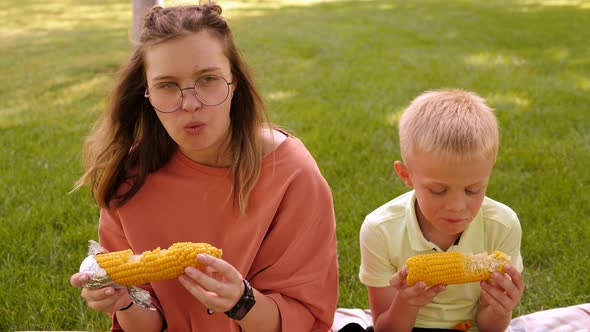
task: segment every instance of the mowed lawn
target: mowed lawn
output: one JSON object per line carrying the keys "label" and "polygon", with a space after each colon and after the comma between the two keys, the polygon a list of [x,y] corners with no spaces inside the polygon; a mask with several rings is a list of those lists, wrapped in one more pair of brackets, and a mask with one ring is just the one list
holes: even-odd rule
{"label": "mowed lawn", "polygon": [[[501,148],[487,195],[514,208],[522,222],[526,291],[515,316],[544,309],[590,302],[590,220],[590,43],[590,5],[580,1],[433,1],[379,0],[353,1],[220,1],[240,48],[252,68],[263,93],[271,119],[301,138],[315,157],[333,192],[337,217],[340,272],[340,307],[368,308],[366,289],[358,280],[359,255],[358,231],[366,214],[407,189],[393,174],[392,163],[399,158],[397,123],[400,111],[418,94],[429,89],[457,87],[476,91],[496,109],[501,129]],[[80,157],[82,142],[105,105],[115,71],[131,52],[127,36],[132,14],[129,1],[76,1],[4,0],[0,5],[0,216],[0,330],[108,330],[109,318],[88,308],[68,281],[86,255],[88,239],[96,239],[98,212],[86,190],[68,193],[81,173]]]}

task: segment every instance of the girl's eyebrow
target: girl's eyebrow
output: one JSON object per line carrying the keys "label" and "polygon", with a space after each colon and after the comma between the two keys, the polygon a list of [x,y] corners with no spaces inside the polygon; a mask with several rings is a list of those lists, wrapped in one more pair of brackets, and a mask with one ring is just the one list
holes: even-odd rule
{"label": "girl's eyebrow", "polygon": [[[211,72],[220,71],[221,69],[220,67],[212,66],[213,67],[208,67],[197,70],[193,72],[193,75],[198,77],[200,75]],[[172,75],[160,75],[153,78],[152,77],[152,81],[171,80],[178,78]]]}
{"label": "girl's eyebrow", "polygon": [[220,71],[222,70],[222,68],[217,66],[212,66],[210,67],[202,68],[202,69],[194,71],[194,74],[198,75],[209,72]]}
{"label": "girl's eyebrow", "polygon": [[152,81],[171,80],[175,79],[175,77],[167,75],[162,75],[160,76],[159,76],[152,78]]}

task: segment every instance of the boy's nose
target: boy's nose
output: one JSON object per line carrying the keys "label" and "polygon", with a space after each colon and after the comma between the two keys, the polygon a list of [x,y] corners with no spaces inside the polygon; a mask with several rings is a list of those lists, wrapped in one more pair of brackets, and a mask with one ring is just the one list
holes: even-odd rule
{"label": "boy's nose", "polygon": [[457,196],[453,197],[447,201],[447,208],[449,211],[458,212],[465,210],[467,205],[465,199],[456,195]]}

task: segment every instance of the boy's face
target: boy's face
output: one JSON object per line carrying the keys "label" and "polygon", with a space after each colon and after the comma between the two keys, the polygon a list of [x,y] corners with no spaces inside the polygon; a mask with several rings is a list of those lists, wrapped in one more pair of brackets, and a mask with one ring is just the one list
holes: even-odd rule
{"label": "boy's face", "polygon": [[479,158],[467,161],[450,161],[424,153],[415,153],[406,157],[405,163],[396,162],[395,169],[400,178],[410,187],[414,187],[417,199],[416,214],[423,233],[427,239],[435,243],[456,238],[469,224],[477,214],[482,204],[488,183],[494,164],[494,159],[489,158]]}

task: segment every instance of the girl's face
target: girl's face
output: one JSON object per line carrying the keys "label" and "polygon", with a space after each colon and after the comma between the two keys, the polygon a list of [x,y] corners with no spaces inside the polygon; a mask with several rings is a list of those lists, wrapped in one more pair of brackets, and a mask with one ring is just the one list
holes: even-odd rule
{"label": "girl's face", "polygon": [[227,156],[219,156],[220,148],[229,132],[230,128],[230,113],[231,101],[236,85],[236,81],[229,85],[229,93],[226,99],[218,105],[212,106],[205,105],[194,94],[195,81],[199,80],[204,95],[201,99],[208,104],[206,94],[209,94],[207,85],[210,77],[220,76],[231,83],[233,79],[229,60],[225,55],[222,43],[210,33],[206,31],[199,32],[148,47],[145,52],[145,60],[146,74],[149,94],[154,106],[156,93],[154,87],[160,89],[160,95],[167,95],[165,89],[175,89],[174,85],[181,87],[183,98],[179,108],[171,113],[164,113],[154,110],[167,132],[178,145],[181,152],[194,161],[211,166],[219,166],[223,163],[227,164]]}
{"label": "girl's face", "polygon": [[397,173],[407,185],[414,188],[417,200],[416,209],[416,214],[423,233],[427,239],[439,245],[454,239],[467,227],[480,210],[485,194],[494,163],[494,158],[478,158],[467,161],[450,161],[432,156],[424,153],[416,153],[407,157],[404,163],[397,162],[395,166]]}

